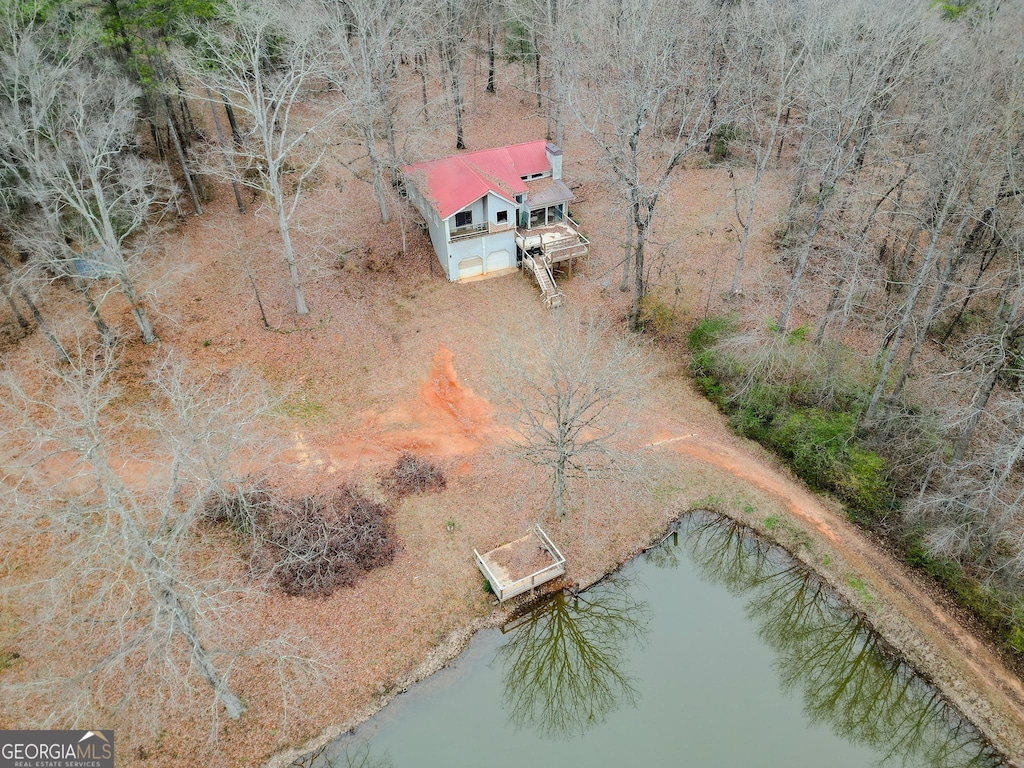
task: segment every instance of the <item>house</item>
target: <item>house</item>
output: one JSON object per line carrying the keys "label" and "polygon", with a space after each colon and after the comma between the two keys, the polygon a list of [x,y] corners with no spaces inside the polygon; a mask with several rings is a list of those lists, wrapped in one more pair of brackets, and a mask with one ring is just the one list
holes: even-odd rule
{"label": "house", "polygon": [[[520,266],[545,270],[551,278],[550,291],[557,291],[551,272],[551,264],[587,255],[589,243],[568,215],[568,205],[574,196],[562,180],[562,151],[556,146],[541,140],[516,145],[472,152],[402,167],[408,197],[424,218],[434,250],[449,281],[505,274]],[[546,299],[548,294],[538,272],[537,278]]]}

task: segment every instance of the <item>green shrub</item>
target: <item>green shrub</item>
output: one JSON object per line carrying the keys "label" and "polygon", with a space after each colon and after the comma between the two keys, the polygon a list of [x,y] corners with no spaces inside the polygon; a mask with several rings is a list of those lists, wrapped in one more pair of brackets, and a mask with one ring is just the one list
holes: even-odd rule
{"label": "green shrub", "polygon": [[856,440],[856,419],[852,413],[829,413],[817,408],[790,409],[770,424],[769,445],[790,461],[797,474],[814,487],[832,492],[849,506],[854,517],[862,522],[874,523],[895,504],[894,492],[886,477],[886,462],[877,453],[858,446]]}
{"label": "green shrub", "polygon": [[736,327],[736,322],[732,317],[718,315],[707,317],[698,322],[690,332],[688,338],[688,345],[690,350],[695,353],[708,349],[734,331]]}
{"label": "green shrub", "polygon": [[[849,517],[863,527],[879,531],[887,515],[899,506],[896,491],[901,474],[893,469],[901,465],[913,466],[906,459],[935,449],[936,434],[918,419],[904,420],[889,433],[864,436],[857,431],[858,414],[866,401],[870,374],[846,359],[843,349],[829,350],[838,357],[832,362],[843,374],[826,377],[820,350],[805,344],[806,329],[798,328],[783,337],[752,338],[746,350],[730,346],[725,352],[719,344],[735,331],[736,323],[732,317],[712,316],[698,322],[689,334],[690,371],[699,390],[729,416],[732,428],[774,450],[810,485],[833,493],[845,503]],[[919,535],[901,542],[908,563],[942,584],[958,602],[990,628],[1000,644],[1024,657],[1024,597],[981,581],[963,570],[957,562],[929,554]],[[882,445],[891,461],[873,449],[874,444]],[[765,525],[771,527],[775,521],[766,519]]]}
{"label": "green shrub", "polygon": [[920,570],[940,584],[953,594],[959,604],[972,611],[992,632],[997,642],[1018,654],[1024,655],[1024,598],[1009,591],[982,582],[964,570],[961,565],[952,559],[931,554],[927,549],[920,535],[915,535],[904,543],[904,553],[907,564]]}
{"label": "green shrub", "polygon": [[730,144],[740,138],[740,132],[734,123],[723,123],[714,129],[711,135],[710,142],[711,157],[713,161],[719,161],[729,156],[730,152]]}

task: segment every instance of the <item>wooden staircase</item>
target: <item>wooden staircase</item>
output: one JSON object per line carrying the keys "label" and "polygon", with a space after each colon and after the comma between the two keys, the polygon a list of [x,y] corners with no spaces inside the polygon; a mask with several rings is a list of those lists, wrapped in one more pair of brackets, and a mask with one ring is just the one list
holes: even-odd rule
{"label": "wooden staircase", "polygon": [[523,260],[524,264],[531,269],[541,290],[542,298],[549,308],[561,307],[564,295],[558,288],[546,257],[535,258],[527,256]]}

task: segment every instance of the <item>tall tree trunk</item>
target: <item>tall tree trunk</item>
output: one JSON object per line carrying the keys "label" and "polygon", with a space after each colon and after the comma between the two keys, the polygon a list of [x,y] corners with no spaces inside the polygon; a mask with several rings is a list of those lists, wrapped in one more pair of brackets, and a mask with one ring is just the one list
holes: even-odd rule
{"label": "tall tree trunk", "polygon": [[633,251],[634,217],[633,204],[627,208],[625,242],[624,251],[622,276],[620,284],[620,291],[625,292],[629,290],[629,282],[631,271]]}
{"label": "tall tree trunk", "polygon": [[134,318],[141,333],[143,343],[148,344],[154,343],[156,339],[144,307],[140,301],[133,282],[127,275],[122,274],[117,277],[121,292],[127,300]]}
{"label": "tall tree trunk", "polygon": [[789,204],[785,214],[782,239],[785,240],[790,234],[795,223],[797,213],[803,200],[806,190],[809,172],[809,165],[808,156],[812,139],[812,132],[809,126],[805,126],[801,134],[801,141],[797,153],[797,167]]}
{"label": "tall tree trunk", "polygon": [[815,238],[831,195],[826,192],[822,192],[815,207],[814,216],[810,229],[806,237],[806,241],[800,253],[795,271],[791,280],[783,307],[777,321],[778,330],[782,332],[786,331],[792,309],[795,303],[805,269],[809,259]]}
{"label": "tall tree trunk", "polygon": [[652,206],[644,205],[637,199],[633,208],[636,234],[636,242],[634,252],[634,275],[632,303],[628,316],[628,326],[630,330],[635,332],[641,330],[640,321],[642,302],[646,295],[645,268],[645,246],[648,233]]}
{"label": "tall tree trunk", "polygon": [[239,185],[236,179],[234,164],[230,153],[228,149],[226,139],[224,134],[219,116],[215,107],[213,95],[208,85],[205,89],[216,131],[218,138],[218,142],[221,148],[232,179],[232,186],[237,207],[241,214],[246,214],[246,208],[242,198]]}
{"label": "tall tree trunk", "polygon": [[144,566],[140,567],[140,575],[151,582],[151,593],[160,607],[171,618],[173,631],[180,634],[188,648],[190,658],[201,678],[211,686],[216,697],[232,720],[237,720],[247,709],[239,697],[231,691],[223,677],[217,671],[210,654],[200,638],[189,611],[183,603],[174,583],[174,579],[145,536],[144,532],[129,523],[125,536],[128,540],[137,539],[133,543],[144,551]]}
{"label": "tall tree trunk", "polygon": [[535,67],[535,83],[537,99],[537,108],[539,112],[543,106],[542,97],[542,91],[543,87],[541,73],[541,60],[536,31],[534,31],[533,36],[534,59]]}
{"label": "tall tree trunk", "polygon": [[564,500],[566,492],[566,461],[565,457],[560,457],[555,465],[554,490],[553,489],[554,501],[554,508],[556,519],[560,520],[565,517]]}
{"label": "tall tree trunk", "polygon": [[222,88],[221,93],[222,100],[231,131],[233,141],[236,145],[241,143],[242,139],[232,105],[225,92]]}
{"label": "tall tree trunk", "polygon": [[997,241],[994,237],[992,242],[982,255],[978,264],[978,269],[967,290],[964,298],[955,316],[951,321],[941,340],[943,346],[948,341],[956,327],[961,321],[969,305],[979,292],[982,278],[998,253]]}
{"label": "tall tree trunk", "polygon": [[[982,547],[976,562],[984,564],[990,562],[1000,538],[1007,528],[1018,508],[1018,504],[1006,504],[994,524],[990,524],[982,536]],[[997,480],[989,485],[988,499],[985,508],[986,516],[990,522],[992,518],[992,510],[998,498],[998,494],[1005,486],[1013,470],[1024,454],[1024,434],[1018,436],[1013,448],[1005,461],[1003,470]]]}
{"label": "tall tree trunk", "polygon": [[496,94],[495,83],[495,31],[493,23],[488,26],[488,72],[486,92],[492,94]]}
{"label": "tall tree trunk", "polygon": [[760,182],[770,156],[770,149],[774,144],[774,138],[771,138],[768,150],[765,150],[761,161],[757,163],[748,195],[749,199],[746,217],[740,220],[742,234],[736,258],[736,262],[731,289],[733,295],[741,294],[740,282],[745,259],[745,253],[749,242],[752,223],[756,205]]}
{"label": "tall tree trunk", "polygon": [[296,313],[301,316],[307,315],[309,311],[305,302],[304,295],[299,277],[294,251],[291,239],[288,218],[280,185],[276,178],[271,174],[272,195],[274,200],[278,223],[279,232],[281,236],[283,245],[283,256],[288,267],[290,279],[294,294]]}
{"label": "tall tree trunk", "polygon": [[[892,393],[892,397],[899,397],[903,390],[916,356],[939,312],[950,287],[953,274],[956,264],[960,260],[958,255],[948,254],[940,276],[924,316],[918,323],[916,332],[906,360],[898,377]],[[959,229],[955,238],[959,238]]]}
{"label": "tall tree trunk", "polygon": [[464,107],[462,88],[461,61],[458,55],[458,46],[450,41],[443,42],[444,65],[448,74],[448,83],[450,88],[456,128],[456,149],[461,150],[465,149],[463,117]]}
{"label": "tall tree trunk", "polygon": [[426,58],[425,54],[416,53],[414,57],[415,68],[420,77],[421,82],[422,104],[422,111],[424,122],[429,118],[428,111],[428,102],[426,68]]}
{"label": "tall tree trunk", "polygon": [[960,434],[954,442],[951,463],[955,464],[962,461],[964,457],[996,384],[1003,367],[1002,365],[993,365],[980,382],[971,401],[970,410],[967,420]]}
{"label": "tall tree trunk", "polygon": [[896,329],[892,336],[892,340],[885,352],[881,369],[868,406],[864,414],[863,419],[868,422],[873,418],[879,402],[884,392],[887,379],[902,341],[910,325],[917,300],[922,290],[926,276],[931,270],[937,255],[938,230],[931,234],[930,242],[919,270],[904,303],[904,309]]}
{"label": "tall tree trunk", "polygon": [[382,223],[386,224],[390,221],[384,189],[384,183],[381,160],[378,156],[375,143],[375,139],[372,118],[364,123],[363,128],[364,140],[371,166],[372,183],[380,214]]}
{"label": "tall tree trunk", "polygon": [[168,131],[170,135],[192,201],[196,215],[202,215],[203,211],[191,172],[188,166],[175,122],[175,118],[168,98],[165,93],[161,92],[162,101],[164,105],[168,123]]}
{"label": "tall tree trunk", "polygon": [[112,332],[101,316],[98,307],[93,299],[89,288],[81,278],[74,277],[72,280],[73,285],[82,297],[86,304],[90,317],[94,323],[100,336],[101,340],[104,345],[109,346],[113,344],[115,340]]}
{"label": "tall tree trunk", "polygon": [[1021,314],[1021,304],[1024,299],[1024,290],[1012,272],[1004,282],[1004,297],[1010,284],[1015,284],[1013,304],[1007,309],[1005,301],[999,311],[999,338],[995,345],[995,359],[990,362],[990,368],[979,382],[971,401],[969,414],[964,427],[954,443],[951,463],[955,465],[963,459],[982,415],[1001,374],[1009,363],[1021,352],[1022,339],[1017,338],[1024,320]]}
{"label": "tall tree trunk", "polygon": [[12,281],[8,281],[4,295],[15,318],[18,324],[21,329],[27,329],[30,324],[22,315],[14,300],[14,295],[15,287]]}

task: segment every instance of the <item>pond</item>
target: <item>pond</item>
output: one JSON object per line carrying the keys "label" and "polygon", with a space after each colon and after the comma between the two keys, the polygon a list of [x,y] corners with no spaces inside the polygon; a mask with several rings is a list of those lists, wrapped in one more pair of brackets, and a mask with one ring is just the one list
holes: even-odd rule
{"label": "pond", "polygon": [[535,604],[500,630],[480,632],[451,666],[399,697],[369,722],[293,765],[346,768],[445,768],[486,765],[492,768],[581,765],[590,768],[661,765],[790,767],[828,765],[832,768],[875,766],[997,766],[1003,763],[981,735],[941,698],[937,691],[890,653],[881,640],[823,582],[784,552],[727,518],[696,512],[681,519],[677,533],[575,599],[562,593]]}

